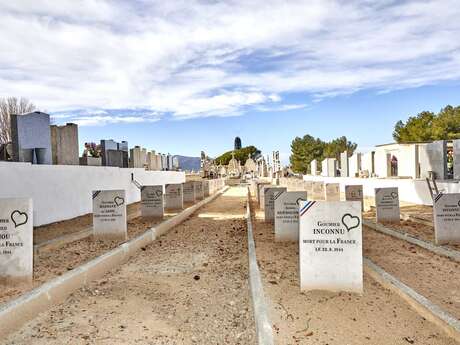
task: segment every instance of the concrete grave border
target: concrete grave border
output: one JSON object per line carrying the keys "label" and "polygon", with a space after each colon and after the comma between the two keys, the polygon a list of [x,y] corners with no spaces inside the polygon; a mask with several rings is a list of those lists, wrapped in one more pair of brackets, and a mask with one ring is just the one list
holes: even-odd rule
{"label": "concrete grave border", "polygon": [[460,321],[458,320],[440,307],[434,304],[429,300],[406,285],[374,263],[370,260],[364,257],[363,259],[367,273],[376,281],[384,287],[397,294],[411,306],[415,309],[418,314],[439,327],[450,336],[456,339],[460,339]]}
{"label": "concrete grave border", "polygon": [[272,326],[268,314],[260,271],[257,262],[255,244],[253,235],[250,202],[250,192],[248,188],[247,198],[246,215],[247,222],[248,242],[249,281],[252,303],[256,329],[257,344],[262,345],[273,345],[274,343]]}
{"label": "concrete grave border", "polygon": [[381,224],[375,223],[368,220],[363,220],[363,225],[368,227],[378,232],[400,239],[423,248],[434,253],[448,258],[456,262],[460,262],[460,251],[458,251],[444,247],[435,245],[435,244],[416,238],[406,233],[400,232],[384,226]]}
{"label": "concrete grave border", "polygon": [[224,186],[221,190],[199,202],[187,208],[177,215],[147,230],[142,234],[97,257],[82,265],[73,269],[10,301],[0,305],[0,336],[4,337],[9,334],[18,329],[27,322],[35,318],[38,314],[63,301],[72,293],[78,289],[88,284],[93,280],[100,278],[109,271],[125,262],[139,250],[143,247],[150,244],[167,231],[186,220],[192,214],[200,208],[224,193],[230,187]]}

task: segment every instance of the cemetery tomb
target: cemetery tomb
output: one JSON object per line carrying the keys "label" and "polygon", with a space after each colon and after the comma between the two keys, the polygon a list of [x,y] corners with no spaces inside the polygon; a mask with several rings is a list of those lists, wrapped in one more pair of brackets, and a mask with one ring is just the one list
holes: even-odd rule
{"label": "cemetery tomb", "polygon": [[159,218],[163,218],[164,214],[163,191],[163,185],[156,185],[152,186],[141,186],[141,216],[149,218],[150,217]]}
{"label": "cemetery tomb", "polygon": [[195,185],[193,181],[188,181],[190,182],[185,182],[183,185],[183,198],[184,202],[189,203],[194,203],[196,200],[195,189]]}
{"label": "cemetery tomb", "polygon": [[275,238],[276,241],[298,241],[299,233],[299,204],[303,201],[307,201],[307,192],[303,191],[297,191],[295,192],[282,192],[275,200],[274,208],[275,212],[274,218]]}
{"label": "cemetery tomb", "polygon": [[316,201],[300,201],[299,220],[300,226],[299,237],[300,279],[301,290],[314,290],[345,291],[359,293],[363,292],[362,230],[361,207],[360,203],[355,201],[332,202]]}
{"label": "cemetery tomb", "polygon": [[348,177],[349,175],[349,164],[348,151],[345,151],[341,153],[340,158],[341,165],[340,170],[340,176],[343,177]]}
{"label": "cemetery tomb", "polygon": [[183,209],[183,185],[181,184],[166,184],[165,187],[165,208],[168,210],[174,210]]}
{"label": "cemetery tomb", "polygon": [[101,190],[99,191],[93,191],[92,197],[93,199],[93,233],[96,238],[108,240],[127,240],[127,222],[126,201],[125,190]]}
{"label": "cemetery tomb", "polygon": [[325,189],[325,200],[328,201],[340,201],[340,184],[338,183],[326,183],[325,186],[324,191]]}
{"label": "cemetery tomb", "polygon": [[12,160],[18,162],[26,162],[38,164],[52,164],[51,140],[50,121],[50,117],[48,114],[40,112],[33,112],[28,114],[18,115],[12,114],[10,118],[11,122],[11,130],[12,146],[13,150],[12,155]]}
{"label": "cemetery tomb", "polygon": [[460,193],[444,194],[440,193],[435,197],[433,210],[434,216],[435,239],[437,245],[448,244],[460,244]]}
{"label": "cemetery tomb", "polygon": [[313,181],[312,184],[312,198],[315,200],[323,200],[324,198],[324,183],[322,182]]}
{"label": "cemetery tomb", "polygon": [[51,134],[52,159],[53,164],[58,165],[79,165],[78,135],[78,126],[72,123],[68,123],[67,125],[61,126],[52,125],[50,128]]}
{"label": "cemetery tomb", "polygon": [[360,202],[362,206],[362,210],[364,210],[363,190],[363,186],[361,185],[346,185],[345,188],[345,197],[346,201],[358,201]]}
{"label": "cemetery tomb", "polygon": [[284,187],[268,187],[266,186],[263,191],[264,193],[264,212],[265,218],[264,218],[266,222],[273,222],[274,220],[274,213],[275,201],[282,193],[287,191],[288,190]]}
{"label": "cemetery tomb", "polygon": [[0,283],[9,285],[10,284],[32,283],[33,275],[33,214],[32,199],[24,198],[6,198],[0,200]]}
{"label": "cemetery tomb", "polygon": [[201,181],[195,181],[194,183],[195,197],[197,200],[201,200],[204,199],[203,182]]}
{"label": "cemetery tomb", "polygon": [[267,182],[262,182],[264,183],[259,183],[258,186],[257,191],[258,189],[258,201],[260,209],[264,210],[264,187],[269,186],[271,185]]}
{"label": "cemetery tomb", "polygon": [[376,188],[375,191],[376,218],[377,222],[392,222],[399,223],[400,219],[399,197],[398,188],[396,187],[391,187],[389,188]]}

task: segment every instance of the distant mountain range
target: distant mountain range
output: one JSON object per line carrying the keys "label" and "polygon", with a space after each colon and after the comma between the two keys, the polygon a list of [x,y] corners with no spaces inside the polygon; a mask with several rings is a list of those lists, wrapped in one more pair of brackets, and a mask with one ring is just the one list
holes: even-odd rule
{"label": "distant mountain range", "polygon": [[179,164],[181,170],[188,170],[199,171],[200,169],[200,165],[201,161],[200,157],[192,157],[177,155],[173,156],[178,158]]}

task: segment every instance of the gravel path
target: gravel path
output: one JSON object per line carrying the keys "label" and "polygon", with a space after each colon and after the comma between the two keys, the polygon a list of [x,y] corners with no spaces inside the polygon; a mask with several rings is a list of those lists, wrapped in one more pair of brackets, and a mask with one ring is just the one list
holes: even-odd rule
{"label": "gravel path", "polygon": [[63,303],[42,314],[6,339],[0,344],[35,344],[39,345],[78,344],[254,344],[255,335],[252,311],[250,305],[247,278],[247,236],[245,222],[245,188],[232,188],[212,202],[200,209],[197,213],[146,248],[117,270],[73,294]]}

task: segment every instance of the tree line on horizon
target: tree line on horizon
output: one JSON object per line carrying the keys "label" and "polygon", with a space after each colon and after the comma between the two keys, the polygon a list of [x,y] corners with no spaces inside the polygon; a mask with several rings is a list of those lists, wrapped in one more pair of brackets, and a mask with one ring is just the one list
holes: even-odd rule
{"label": "tree line on horizon", "polygon": [[319,163],[326,158],[335,158],[340,161],[340,154],[346,150],[347,150],[349,157],[353,154],[357,147],[356,143],[351,142],[344,136],[334,139],[330,142],[326,142],[320,139],[307,134],[302,137],[303,138],[297,137],[291,142],[291,153],[290,160],[291,168],[294,172],[306,174],[310,172],[310,162],[316,159]]}
{"label": "tree line on horizon", "polygon": [[261,154],[261,151],[256,148],[257,147],[250,145],[252,146],[247,146],[242,148],[238,150],[231,150],[224,153],[216,158],[215,157],[215,162],[219,165],[228,165],[228,164],[232,157],[232,152],[234,155],[236,160],[237,159],[243,166],[249,157],[254,158]]}
{"label": "tree line on horizon", "polygon": [[423,111],[415,116],[410,116],[406,122],[398,121],[395,125],[393,136],[394,140],[398,143],[423,142],[427,141],[460,139],[460,106],[455,107],[448,105],[437,114],[427,111]]}

